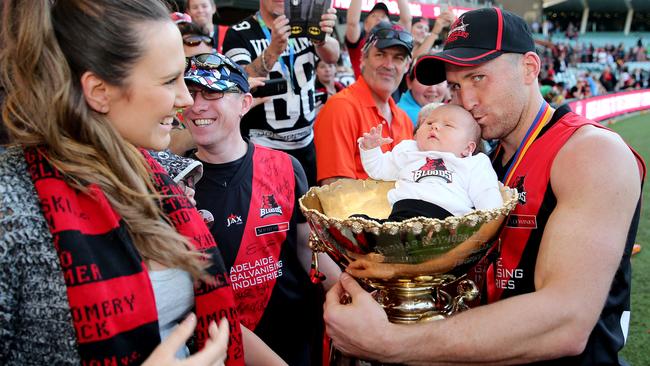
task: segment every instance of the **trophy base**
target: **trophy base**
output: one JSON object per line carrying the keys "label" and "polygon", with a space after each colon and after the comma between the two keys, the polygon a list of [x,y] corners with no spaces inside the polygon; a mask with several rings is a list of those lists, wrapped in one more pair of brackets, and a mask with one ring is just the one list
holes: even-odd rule
{"label": "trophy base", "polygon": [[[477,299],[479,292],[473,281],[468,279],[464,276],[457,278],[452,275],[439,275],[435,276],[420,276],[413,279],[407,279],[384,281],[366,279],[364,282],[373,287],[379,289],[373,297],[382,305],[387,314],[389,321],[393,323],[409,324],[440,320],[469,308],[467,303]],[[398,365],[374,361],[364,360],[354,357],[347,356],[332,346],[330,352],[330,366],[385,366]],[[447,291],[455,288],[455,297]]]}
{"label": "trophy base", "polygon": [[[468,308],[467,303],[477,298],[479,292],[474,282],[464,277],[458,278],[452,275],[438,275],[434,276],[419,276],[415,278],[384,281],[372,280],[367,280],[371,287],[379,289],[375,294],[375,298],[382,306],[386,312],[389,319],[392,323],[408,324],[441,319]],[[449,288],[453,290],[455,285],[456,295],[450,294]]]}

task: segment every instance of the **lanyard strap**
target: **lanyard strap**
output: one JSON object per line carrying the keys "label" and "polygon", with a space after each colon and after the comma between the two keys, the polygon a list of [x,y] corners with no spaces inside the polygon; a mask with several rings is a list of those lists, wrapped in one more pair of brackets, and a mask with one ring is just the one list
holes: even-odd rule
{"label": "lanyard strap", "polygon": [[[512,161],[504,177],[503,183],[507,186],[511,183],[514,173],[524,157],[527,151],[535,140],[543,128],[552,116],[551,109],[548,103],[544,102],[541,106],[531,126],[530,126],[518,148]],[[494,155],[497,156],[499,151]],[[499,145],[499,149],[501,149],[501,145]]]}
{"label": "lanyard strap", "polygon": [[[292,79],[293,75],[293,71],[292,67],[294,63],[294,49],[291,44],[291,38],[288,43],[289,53],[289,66],[286,65],[281,54],[278,58],[278,62],[280,63],[283,73],[289,80],[288,80],[290,84],[293,84]],[[270,45],[271,39],[271,34],[261,15],[258,10],[256,17],[261,28],[264,34]]]}

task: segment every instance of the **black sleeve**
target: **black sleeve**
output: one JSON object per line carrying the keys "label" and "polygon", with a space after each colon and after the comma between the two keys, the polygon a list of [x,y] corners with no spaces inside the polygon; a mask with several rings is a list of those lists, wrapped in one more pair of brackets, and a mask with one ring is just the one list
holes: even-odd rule
{"label": "black sleeve", "polygon": [[[250,22],[251,17],[240,23],[228,28],[224,37],[222,49],[223,54],[227,56],[240,65],[246,65],[251,63],[257,56],[252,49],[249,42],[243,37],[247,34],[250,38],[254,35],[252,32]],[[246,30],[237,30],[243,28]]]}
{"label": "black sleeve", "polygon": [[294,217],[296,217],[296,223],[305,223],[306,219],[303,215],[299,205],[299,200],[307,191],[309,187],[305,173],[301,165],[295,157],[290,156],[292,162],[295,179],[295,187],[294,191],[295,195],[294,210]]}

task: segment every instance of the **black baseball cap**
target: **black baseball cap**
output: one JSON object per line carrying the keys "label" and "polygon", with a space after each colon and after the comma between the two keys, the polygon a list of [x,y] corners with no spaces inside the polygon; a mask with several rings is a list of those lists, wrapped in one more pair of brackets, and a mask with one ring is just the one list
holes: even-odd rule
{"label": "black baseball cap", "polygon": [[387,16],[390,14],[388,8],[386,4],[381,2],[377,2],[373,7],[368,14],[369,14],[377,10],[380,10],[385,12],[386,16]]}
{"label": "black baseball cap", "polygon": [[401,25],[385,21],[382,21],[373,28],[368,36],[365,46],[364,51],[367,47],[374,46],[379,49],[383,49],[395,46],[400,46],[406,49],[408,55],[410,56],[413,48],[413,38],[410,32],[406,31]]}
{"label": "black baseball cap", "polygon": [[448,63],[460,66],[476,66],[491,60],[505,53],[518,53],[523,54],[530,51],[535,51],[535,44],[530,30],[523,19],[513,13],[495,7],[472,10],[461,15],[451,26],[442,52],[422,57],[415,66],[414,71],[416,79],[424,85],[434,85],[446,80],[444,63]]}

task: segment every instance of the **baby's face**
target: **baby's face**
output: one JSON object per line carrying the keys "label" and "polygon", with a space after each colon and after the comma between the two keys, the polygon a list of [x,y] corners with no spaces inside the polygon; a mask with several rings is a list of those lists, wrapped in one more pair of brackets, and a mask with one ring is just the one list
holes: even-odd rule
{"label": "baby's face", "polygon": [[422,123],[415,135],[415,140],[420,151],[432,151],[449,152],[459,157],[470,156],[476,147],[476,143],[473,138],[474,132],[478,125],[468,112],[464,111],[461,107],[446,105],[436,108]]}

